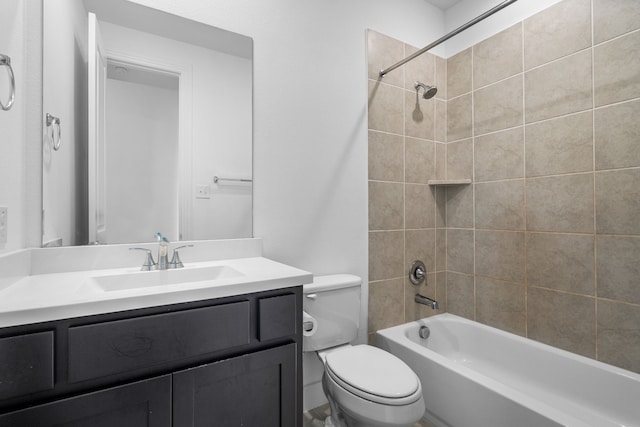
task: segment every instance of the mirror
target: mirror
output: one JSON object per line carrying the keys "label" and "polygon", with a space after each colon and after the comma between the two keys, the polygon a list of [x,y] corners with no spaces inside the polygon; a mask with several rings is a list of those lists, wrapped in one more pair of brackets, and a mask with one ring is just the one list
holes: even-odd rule
{"label": "mirror", "polygon": [[128,0],[44,0],[43,57],[43,246],[151,242],[158,230],[171,241],[252,237],[252,61],[253,43],[251,38],[146,7]]}

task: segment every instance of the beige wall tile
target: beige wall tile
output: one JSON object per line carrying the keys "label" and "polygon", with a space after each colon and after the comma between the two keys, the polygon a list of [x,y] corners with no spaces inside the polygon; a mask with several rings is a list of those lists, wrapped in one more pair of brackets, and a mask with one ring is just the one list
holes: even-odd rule
{"label": "beige wall tile", "polygon": [[480,322],[518,335],[525,336],[526,330],[525,286],[523,285],[500,281],[483,277],[476,277],[476,320]]}
{"label": "beige wall tile", "polygon": [[396,230],[404,228],[404,184],[374,181],[369,181],[369,230]]}
{"label": "beige wall tile", "polygon": [[469,274],[474,274],[474,231],[465,229],[447,229],[447,245],[446,249],[447,259],[447,270],[450,271]]}
{"label": "beige wall tile", "polygon": [[595,266],[594,235],[534,233],[527,233],[527,284],[535,285],[558,290],[588,295],[595,295]]}
{"label": "beige wall tile", "polygon": [[515,178],[520,178],[524,176],[524,131],[523,127],[519,127],[499,132],[484,135],[475,138],[475,182],[482,181],[497,180]]}
{"label": "beige wall tile", "polygon": [[435,99],[426,99],[422,98],[422,92],[418,93],[414,91],[405,91],[405,112],[404,117],[405,135],[412,137],[433,140],[435,135]]}
{"label": "beige wall tile", "polygon": [[446,123],[447,135],[447,141],[451,142],[462,139],[472,137],[472,96],[470,93],[456,98],[447,102],[447,119]]}
{"label": "beige wall tile", "polygon": [[477,44],[473,48],[473,81],[474,89],[476,89],[509,77],[522,72],[523,63],[522,32],[522,23],[519,23]]}
{"label": "beige wall tile", "polygon": [[524,283],[525,277],[525,257],[524,232],[476,230],[475,259],[476,267],[476,274],[502,280],[520,283]]}
{"label": "beige wall tile", "polygon": [[[435,55],[428,52],[426,52],[404,65],[405,69],[405,89],[411,91],[415,91],[415,82],[418,81],[427,85],[435,85],[436,74]],[[418,48],[405,44],[405,55],[408,56],[419,50]],[[422,88],[419,94],[422,95]]]}
{"label": "beige wall tile", "polygon": [[435,99],[435,134],[434,139],[438,142],[447,142],[447,102],[440,99]]}
{"label": "beige wall tile", "polygon": [[405,227],[408,229],[414,229],[435,228],[435,188],[429,186],[424,184],[406,184],[405,189],[405,200],[406,212]]}
{"label": "beige wall tile", "polygon": [[436,163],[436,159],[435,146],[433,142],[425,140],[407,137],[405,140],[405,179],[407,183],[422,183],[426,184],[429,180],[434,179]]}
{"label": "beige wall tile", "polygon": [[[398,40],[372,30],[367,30],[368,66],[368,77],[374,80],[378,80],[380,71],[400,61],[405,58],[404,47],[404,43]],[[404,68],[401,67],[387,74],[381,79],[387,84],[403,87],[404,79]]]}
{"label": "beige wall tile", "polygon": [[436,272],[446,271],[447,267],[447,229],[443,228],[436,230]]}
{"label": "beige wall tile", "polygon": [[525,116],[526,124],[571,113],[586,110],[592,107],[592,79],[591,50],[587,50],[529,71],[525,75]]}
{"label": "beige wall tile", "polygon": [[447,287],[447,272],[437,272],[436,275],[436,300],[439,306],[439,312],[447,312],[446,306],[447,307],[446,301]]}
{"label": "beige wall tile", "polygon": [[473,207],[473,185],[465,185],[463,186],[455,186],[449,187],[446,191],[446,221],[447,227],[460,228],[471,228],[474,226]]}
{"label": "beige wall tile", "polygon": [[402,182],[404,179],[404,139],[402,136],[374,131],[369,131],[368,136],[369,145],[368,156],[368,167],[369,179],[377,180]]}
{"label": "beige wall tile", "polygon": [[589,1],[581,0],[564,0],[532,16],[524,21],[524,56],[525,70],[576,52],[580,50],[591,46],[591,6]]}
{"label": "beige wall tile", "polygon": [[639,218],[640,208],[640,169],[627,169],[596,173],[595,183],[596,191],[596,227],[598,233],[623,234],[640,234],[640,222]]}
{"label": "beige wall tile", "polygon": [[566,116],[525,126],[525,142],[526,172],[527,176],[537,176],[589,171],[593,170],[593,115],[591,111]]}
{"label": "beige wall tile", "polygon": [[524,179],[502,181],[476,184],[475,189],[475,226],[478,228],[512,230],[524,230],[525,223],[524,216]]}
{"label": "beige wall tile", "polygon": [[369,283],[369,307],[368,320],[369,334],[375,331],[404,323],[404,299],[403,295],[404,278],[395,279]]}
{"label": "beige wall tile", "polygon": [[595,358],[595,298],[573,295],[537,288],[529,287],[527,299],[528,325],[528,337],[547,344],[591,358]]}
{"label": "beige wall tile", "polygon": [[474,277],[470,275],[459,274],[451,272],[447,272],[446,278],[447,282],[446,299],[446,311],[453,314],[473,320],[475,320],[474,297]]}
{"label": "beige wall tile", "polygon": [[640,372],[640,306],[623,304],[609,301],[598,300],[598,360],[635,372]]}
{"label": "beige wall tile", "polygon": [[423,261],[428,272],[435,272],[436,239],[436,229],[430,229],[428,230],[406,230],[405,257],[405,273],[408,274],[409,268],[413,261],[418,260]]}
{"label": "beige wall tile", "polygon": [[616,102],[628,100],[640,97],[640,32],[635,32],[599,45],[594,48],[594,74],[595,106],[601,106]]}
{"label": "beige wall tile", "polygon": [[521,74],[508,79],[475,91],[473,104],[474,118],[474,135],[480,135],[521,125],[523,122],[523,80]]}
{"label": "beige wall tile", "polygon": [[387,84],[369,80],[368,122],[368,129],[377,130],[402,135],[404,130],[404,90]]}
{"label": "beige wall tile", "polygon": [[472,49],[469,48],[447,59],[447,92],[448,100],[472,91]]}
{"label": "beige wall tile", "polygon": [[599,43],[623,34],[640,28],[640,3],[636,0],[593,0],[594,30],[594,43]]}
{"label": "beige wall tile", "polygon": [[526,179],[526,210],[527,230],[538,231],[581,232],[594,233],[593,186],[593,173]]}
{"label": "beige wall tile", "polygon": [[629,237],[597,236],[597,282],[598,296],[636,304],[640,304],[640,287],[637,282],[640,275],[640,237]]}
{"label": "beige wall tile", "polygon": [[374,281],[399,277],[403,277],[405,273],[404,256],[404,231],[375,231],[369,233],[369,280]]}
{"label": "beige wall tile", "polygon": [[437,186],[435,194],[436,194],[436,227],[440,228],[441,227],[446,227],[446,189],[441,186]]}
{"label": "beige wall tile", "polygon": [[435,143],[436,155],[436,162],[435,179],[441,180],[446,179],[446,158],[447,144],[441,143]]}
{"label": "beige wall tile", "polygon": [[640,99],[629,102],[610,106],[595,110],[595,164],[597,170],[640,166],[640,119]]}
{"label": "beige wall tile", "polygon": [[447,144],[447,179],[473,179],[473,139],[467,139]]}
{"label": "beige wall tile", "polygon": [[436,94],[436,99],[447,100],[447,59],[437,56],[436,57],[436,85],[438,90]]}

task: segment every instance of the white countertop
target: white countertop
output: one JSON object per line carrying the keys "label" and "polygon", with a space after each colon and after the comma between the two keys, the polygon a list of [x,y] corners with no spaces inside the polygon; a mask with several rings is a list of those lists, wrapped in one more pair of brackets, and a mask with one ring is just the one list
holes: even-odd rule
{"label": "white countertop", "polygon": [[[0,276],[0,327],[28,324],[91,315],[230,296],[297,286],[312,282],[313,277],[311,273],[259,256],[217,259],[209,261],[184,262],[184,269],[146,272],[140,270],[140,266],[133,266],[56,272],[31,267],[25,275],[25,268],[0,260],[0,267],[5,274]],[[213,271],[217,267],[226,268],[232,275],[211,279],[165,284],[157,286],[135,287],[126,289],[106,290],[96,281],[111,276],[120,276],[134,282],[139,275],[142,279],[170,277],[176,272],[190,274],[188,270],[207,269]],[[22,253],[14,253],[13,262],[26,258]]]}

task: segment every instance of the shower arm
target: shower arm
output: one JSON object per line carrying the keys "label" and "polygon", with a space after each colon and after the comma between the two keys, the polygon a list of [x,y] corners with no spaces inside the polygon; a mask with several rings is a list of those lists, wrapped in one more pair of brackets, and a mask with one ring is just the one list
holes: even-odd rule
{"label": "shower arm", "polygon": [[507,0],[503,2],[470,21],[454,30],[404,59],[389,67],[380,71],[378,76],[381,77],[419,56],[469,28],[479,22],[492,15],[502,9],[517,1],[518,0]]}

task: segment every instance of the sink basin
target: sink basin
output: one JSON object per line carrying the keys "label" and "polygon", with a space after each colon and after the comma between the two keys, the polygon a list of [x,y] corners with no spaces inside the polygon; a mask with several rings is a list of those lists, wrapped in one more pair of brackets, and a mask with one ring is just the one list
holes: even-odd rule
{"label": "sink basin", "polygon": [[209,266],[207,267],[190,268],[143,272],[139,272],[93,277],[92,280],[103,290],[108,292],[151,287],[165,286],[191,282],[209,281],[227,278],[242,276],[243,274],[232,268],[227,266]]}

